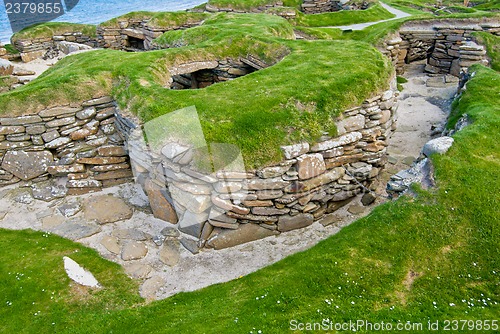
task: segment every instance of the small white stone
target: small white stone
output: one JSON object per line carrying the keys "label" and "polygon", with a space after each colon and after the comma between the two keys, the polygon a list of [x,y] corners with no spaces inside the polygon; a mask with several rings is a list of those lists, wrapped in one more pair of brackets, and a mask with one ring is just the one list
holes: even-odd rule
{"label": "small white stone", "polygon": [[91,273],[83,268],[75,261],[68,257],[63,257],[64,263],[64,267],[67,274],[72,280],[81,285],[91,287],[100,287],[99,283]]}

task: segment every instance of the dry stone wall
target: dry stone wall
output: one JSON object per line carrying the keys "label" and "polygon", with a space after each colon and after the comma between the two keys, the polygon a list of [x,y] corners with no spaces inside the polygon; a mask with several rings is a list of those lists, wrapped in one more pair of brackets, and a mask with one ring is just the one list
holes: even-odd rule
{"label": "dry stone wall", "polygon": [[304,0],[301,6],[302,11],[307,14],[315,14],[329,12],[338,11],[342,9],[342,5],[341,1],[337,0]]}
{"label": "dry stone wall", "polygon": [[473,32],[482,31],[488,32],[500,36],[500,22],[488,19],[459,19],[451,20],[436,20],[414,21],[404,24],[397,35],[385,42],[382,51],[392,59],[398,74],[403,73],[405,64],[418,60],[427,59],[426,72],[437,74],[441,73],[450,74],[458,77],[461,71],[466,70],[470,65],[478,63],[488,65],[488,61],[485,48],[474,41]]}
{"label": "dry stone wall", "polygon": [[[130,116],[118,118],[118,127],[127,134],[127,143],[132,167],[137,181],[148,196],[155,217],[174,223],[183,235],[183,244],[194,252],[203,247],[221,249],[310,225],[319,219],[326,224],[334,222],[334,216],[330,214],[345,205],[358,194],[369,188],[386,163],[386,151],[387,141],[396,124],[396,92],[394,88],[365,101],[362,106],[345,111],[337,122],[338,134],[335,138],[324,136],[319,142],[312,145],[305,143],[282,147],[284,159],[281,163],[249,172],[238,164],[238,153],[229,158],[223,155],[234,149],[230,145],[212,144],[210,149],[201,146],[195,147],[181,140],[172,138],[163,143],[161,147],[153,149],[146,143],[138,122]],[[216,166],[217,162],[225,161],[220,167],[208,172],[201,171],[196,159],[202,154]],[[214,156],[215,152],[225,152],[220,156]]]}
{"label": "dry stone wall", "polygon": [[57,35],[49,37],[30,39],[19,39],[14,42],[14,47],[20,51],[21,59],[25,62],[29,62],[36,59],[44,57],[49,52],[52,50],[57,49],[59,44],[72,43],[83,45],[90,47],[97,47],[98,45],[96,37],[85,35],[81,32],[70,32],[61,35]]}
{"label": "dry stone wall", "polygon": [[190,28],[199,25],[202,21],[188,23],[180,25],[174,25],[158,27],[150,24],[150,18],[138,19],[129,18],[127,19],[119,19],[117,26],[110,27],[104,26],[97,26],[97,43],[99,47],[120,50],[130,51],[147,50],[151,50],[156,48],[153,43],[154,39],[159,37],[167,31],[176,30],[180,30]]}
{"label": "dry stone wall", "polygon": [[12,184],[24,181],[35,183],[47,180],[51,177],[59,177],[64,178],[68,194],[73,195],[96,191],[111,186],[132,180],[132,175],[127,154],[123,144],[123,137],[115,127],[115,116],[116,108],[115,103],[111,97],[104,97],[83,102],[80,106],[63,106],[46,109],[36,113],[15,117],[0,117],[0,186]]}

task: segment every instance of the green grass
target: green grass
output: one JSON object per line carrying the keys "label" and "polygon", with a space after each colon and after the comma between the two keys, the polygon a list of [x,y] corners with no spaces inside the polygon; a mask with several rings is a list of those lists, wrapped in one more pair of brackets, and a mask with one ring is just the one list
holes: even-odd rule
{"label": "green grass", "polygon": [[469,1],[475,6],[471,7],[465,7],[463,4],[463,0],[441,0],[443,1],[435,0],[385,0],[384,2],[396,8],[402,9],[413,14],[419,14],[423,12],[430,13],[439,16],[446,16],[452,13],[473,13],[485,11],[500,11],[500,1],[496,0],[485,0]]}
{"label": "green grass", "polygon": [[481,44],[486,45],[487,50],[488,54],[491,59],[491,66],[495,71],[500,71],[500,36],[497,36],[490,33],[480,32],[475,34],[475,36]]}
{"label": "green grass", "polygon": [[204,13],[189,13],[184,11],[174,12],[156,12],[139,11],[135,12],[132,12],[107,21],[100,24],[101,27],[108,28],[119,28],[119,22],[131,20],[148,20],[147,26],[157,28],[174,27],[180,27],[184,25],[190,25],[200,23],[206,18],[210,16],[210,14]]}
{"label": "green grass", "polygon": [[[173,297],[144,306],[131,290],[133,284],[125,278],[117,266],[101,259],[96,253],[68,241],[51,236],[46,238],[40,233],[0,230],[1,247],[10,251],[1,253],[0,269],[0,317],[10,320],[2,322],[0,332],[121,333],[243,333],[247,332],[280,333],[288,331],[290,320],[347,322],[359,319],[396,324],[397,320],[423,323],[456,319],[478,320],[498,319],[500,289],[498,285],[500,271],[499,206],[498,184],[500,107],[498,103],[499,72],[476,65],[476,73],[454,112],[469,114],[474,123],[455,135],[455,144],[446,155],[433,157],[439,188],[428,192],[416,189],[417,198],[406,197],[378,207],[368,216],[356,222],[309,250],[292,256],[246,277],[191,293],[181,293]],[[75,292],[62,272],[62,255],[70,255],[95,274],[105,287],[103,291],[83,294]],[[54,292],[55,300],[50,299]]]}
{"label": "green grass", "polygon": [[[334,118],[344,109],[359,104],[367,97],[388,87],[388,80],[392,71],[386,59],[368,44],[350,41],[294,41],[292,26],[284,19],[277,16],[221,13],[207,19],[203,25],[182,31],[170,31],[157,40],[160,45],[183,39],[186,47],[143,53],[127,53],[109,50],[98,51],[67,57],[35,81],[17,90],[0,95],[0,109],[15,113],[40,109],[54,104],[74,102],[113,92],[122,108],[130,110],[146,121],[179,109],[193,105],[197,107],[207,141],[234,144],[241,148],[247,168],[259,167],[282,159],[279,146],[303,140],[314,142],[325,132],[336,133]],[[211,86],[205,89],[177,91],[164,88],[169,78],[168,68],[184,61],[247,57],[249,53],[271,64],[286,56],[282,61],[271,67],[231,81]]]}
{"label": "green grass", "polygon": [[[208,4],[214,7],[221,8],[227,8],[237,10],[250,10],[262,6],[270,5],[272,6],[281,1],[277,0],[243,0],[245,1],[237,0],[208,0]],[[294,1],[289,1],[292,6],[297,3]]]}
{"label": "green grass", "polygon": [[7,44],[3,46],[7,51],[10,54],[19,54],[20,52],[16,49],[14,48],[12,44]]}
{"label": "green grass", "polygon": [[394,18],[394,15],[389,12],[380,5],[377,4],[365,10],[344,10],[336,12],[317,14],[309,14],[309,15],[298,13],[298,15],[294,22],[297,26],[314,27],[337,26],[377,21]]}
{"label": "green grass", "polygon": [[33,39],[50,38],[57,35],[61,35],[65,33],[76,32],[80,32],[84,35],[92,37],[96,37],[96,25],[91,25],[70,23],[52,22],[46,22],[48,23],[39,24],[32,26],[28,27],[13,35],[11,39],[12,43],[14,43],[19,40]]}

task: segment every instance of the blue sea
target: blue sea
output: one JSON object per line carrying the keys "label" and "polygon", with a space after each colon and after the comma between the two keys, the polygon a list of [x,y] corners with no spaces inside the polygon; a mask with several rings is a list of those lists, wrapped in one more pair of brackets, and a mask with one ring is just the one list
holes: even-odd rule
{"label": "blue sea", "polygon": [[[207,1],[205,0],[157,0],[153,1],[135,0],[80,0],[78,4],[70,11],[53,21],[92,24],[97,24],[127,13],[134,11],[178,11],[194,7]],[[12,32],[6,12],[4,1],[0,1],[0,41],[4,44],[9,43]]]}

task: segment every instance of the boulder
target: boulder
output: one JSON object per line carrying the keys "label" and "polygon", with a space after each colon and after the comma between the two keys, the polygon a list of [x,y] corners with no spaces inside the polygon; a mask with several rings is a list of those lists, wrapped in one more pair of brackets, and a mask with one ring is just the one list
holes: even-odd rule
{"label": "boulder", "polygon": [[241,225],[240,229],[234,230],[225,230],[218,233],[211,237],[207,242],[208,246],[217,249],[221,249],[231,247],[248,242],[279,234],[277,231],[264,228],[257,224],[249,223]]}
{"label": "boulder", "polygon": [[160,188],[160,187],[150,180],[145,182],[145,190],[148,197],[153,214],[156,218],[175,224],[178,222],[178,217],[176,212],[165,189]]}
{"label": "boulder", "polygon": [[91,47],[87,45],[77,43],[64,41],[60,41],[62,42],[57,43],[57,46],[60,51],[66,54],[68,54],[80,51],[88,50],[92,50],[92,47]]}
{"label": "boulder", "polygon": [[14,67],[10,61],[3,59],[0,58],[0,76],[5,76],[12,75],[14,70]]}
{"label": "boulder", "polygon": [[443,154],[447,152],[451,147],[453,145],[454,139],[451,137],[443,136],[445,137],[440,137],[429,141],[425,144],[422,150],[422,152],[425,156],[430,157],[430,155],[434,154],[435,153],[439,154]]}
{"label": "boulder", "polygon": [[100,196],[92,197],[86,200],[84,204],[84,215],[87,220],[95,220],[101,224],[112,223],[123,220],[129,219],[133,216],[133,211],[122,199],[109,195],[102,195]]}
{"label": "boulder", "polygon": [[3,159],[2,168],[23,180],[30,180],[46,173],[49,165],[53,162],[53,154],[47,151],[35,152],[13,151],[8,151]]}

